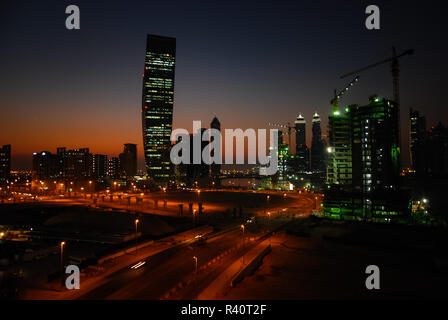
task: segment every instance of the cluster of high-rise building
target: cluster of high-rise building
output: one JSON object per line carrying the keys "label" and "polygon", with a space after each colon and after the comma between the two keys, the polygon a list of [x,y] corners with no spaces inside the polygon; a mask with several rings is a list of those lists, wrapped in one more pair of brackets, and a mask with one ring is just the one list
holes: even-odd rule
{"label": "cluster of high-rise building", "polygon": [[[307,145],[306,130],[306,121],[301,113],[296,119],[294,128],[288,128],[289,134],[293,131],[295,132],[295,146],[290,146],[283,141],[283,132],[279,130],[278,143],[278,172],[274,180],[274,188],[287,188],[292,184],[299,187],[310,186],[321,187],[325,182],[326,152],[325,154],[326,143],[322,136],[321,123],[321,119],[317,112],[313,115],[312,124],[312,139],[311,150]],[[295,148],[295,154],[292,152]]]}
{"label": "cluster of high-rise building", "polygon": [[118,157],[113,157],[108,159],[108,155],[98,154],[92,154],[88,148],[76,149],[69,150],[65,147],[57,148],[57,153],[52,153],[48,151],[37,152],[33,154],[33,174],[35,179],[44,180],[64,180],[69,181],[100,180],[108,177],[114,179],[132,177],[136,175],[137,169],[137,152],[135,144],[125,144],[123,153]]}
{"label": "cluster of high-rise building", "polygon": [[327,186],[323,208],[323,212],[326,217],[350,220],[389,221],[407,210],[407,202],[399,187],[400,163],[398,108],[394,102],[373,95],[366,106],[354,105],[348,107],[342,112],[336,109],[329,117],[329,146],[327,151],[329,156],[327,171]]}
{"label": "cluster of high-rise building", "polygon": [[319,113],[315,112],[312,121],[312,135],[311,150],[306,143],[306,121],[300,113],[295,122],[296,142],[296,149],[297,165],[296,169],[300,172],[310,172],[314,173],[325,172],[326,160],[326,153],[325,155],[326,141],[322,138],[321,119]]}
{"label": "cluster of high-rise building", "polygon": [[[208,165],[202,162],[198,164],[182,164],[178,166],[173,166],[170,160],[171,138],[173,119],[174,89],[176,52],[176,38],[153,35],[147,35],[145,63],[143,75],[142,116],[143,142],[146,170],[149,178],[155,187],[163,187],[179,183],[191,187],[210,185],[219,185],[219,179],[221,164]],[[216,116],[212,121],[210,128],[220,130],[221,125]],[[209,143],[202,141],[202,148]],[[201,129],[200,135],[207,129]],[[190,140],[194,135],[190,133]],[[191,158],[194,152],[190,152]]]}
{"label": "cluster of high-rise building", "polygon": [[[186,136],[177,136],[177,142],[179,142],[188,137],[190,143],[189,158],[189,164],[180,164],[174,167],[174,178],[177,185],[182,185],[188,187],[211,187],[213,186],[218,187],[220,184],[221,164],[207,164],[202,157],[199,162],[195,164],[193,155],[194,151],[194,145],[193,140],[198,134],[200,137],[201,151],[210,143],[214,142],[214,137],[210,137],[209,141],[204,141],[202,138],[207,128],[201,128],[197,133],[193,133]],[[214,117],[209,128],[221,131],[221,124],[217,117]],[[215,157],[214,150],[211,150],[210,157]],[[182,157],[182,154],[178,155]]]}

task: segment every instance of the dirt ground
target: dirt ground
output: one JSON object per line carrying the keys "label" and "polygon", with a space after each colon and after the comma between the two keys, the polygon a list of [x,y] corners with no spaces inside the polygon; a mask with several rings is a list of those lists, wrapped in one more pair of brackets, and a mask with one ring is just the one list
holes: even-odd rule
{"label": "dirt ground", "polygon": [[[252,276],[245,279],[234,288],[229,288],[217,299],[283,299],[287,300],[304,299],[405,299],[446,297],[446,288],[448,284],[448,275],[435,268],[433,261],[430,257],[423,257],[419,254],[388,249],[335,243],[331,241],[325,240],[318,236],[303,237],[288,235],[284,233],[278,235],[272,239],[272,252],[264,258],[263,263]],[[365,272],[368,265],[377,265],[380,269],[380,290],[368,291],[365,286],[365,281],[368,276]]]}

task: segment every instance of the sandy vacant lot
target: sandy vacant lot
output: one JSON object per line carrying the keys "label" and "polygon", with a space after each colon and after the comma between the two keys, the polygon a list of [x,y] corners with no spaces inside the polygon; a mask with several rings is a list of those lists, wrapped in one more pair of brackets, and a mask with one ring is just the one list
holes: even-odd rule
{"label": "sandy vacant lot", "polygon": [[[222,299],[336,299],[417,298],[446,297],[446,288],[448,284],[448,275],[443,273],[435,267],[432,258],[409,252],[401,252],[394,249],[378,248],[363,246],[340,244],[325,240],[318,236],[302,237],[281,234],[272,239],[272,252],[264,258],[263,264],[253,275],[245,279],[234,288],[229,288],[217,298]],[[365,287],[365,270],[367,266],[372,264],[379,265],[381,273],[381,289],[377,291],[368,291]]]}

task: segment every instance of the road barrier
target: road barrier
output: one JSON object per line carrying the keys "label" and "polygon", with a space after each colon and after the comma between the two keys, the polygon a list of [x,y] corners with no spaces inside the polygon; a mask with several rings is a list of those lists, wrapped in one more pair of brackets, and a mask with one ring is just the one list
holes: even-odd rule
{"label": "road barrier", "polygon": [[139,246],[134,246],[130,248],[125,249],[109,255],[98,259],[98,264],[101,264],[105,262],[110,260],[115,259],[122,256],[126,254],[135,253],[136,250],[146,247],[154,243],[153,239],[149,241],[145,242],[138,245]]}
{"label": "road barrier", "polygon": [[[135,245],[131,247],[124,249],[109,255],[103,257],[97,260],[99,265],[105,262],[122,256],[126,254],[133,253],[137,250],[148,246],[154,243],[153,239],[140,244],[136,247]],[[203,226],[197,228],[191,229],[173,236],[161,240],[159,241],[163,241],[172,238],[176,238],[185,240],[184,238],[188,237],[192,237],[196,234],[200,234],[207,235],[213,231],[213,227],[209,226]]]}
{"label": "road barrier", "polygon": [[252,261],[245,266],[242,270],[237,273],[235,277],[231,280],[230,285],[232,287],[233,287],[247,276],[251,275],[258,267],[262,262],[263,258],[271,251],[271,245],[266,246],[261,252],[254,257]]}

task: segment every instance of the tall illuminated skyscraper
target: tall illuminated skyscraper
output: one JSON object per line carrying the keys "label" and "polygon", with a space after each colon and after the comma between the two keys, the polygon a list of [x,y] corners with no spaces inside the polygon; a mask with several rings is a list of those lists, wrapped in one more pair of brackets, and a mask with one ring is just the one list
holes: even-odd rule
{"label": "tall illuminated skyscraper", "polygon": [[296,140],[296,153],[298,165],[299,172],[305,172],[309,170],[309,150],[306,144],[306,121],[300,113],[295,122]]}
{"label": "tall illuminated skyscraper", "polygon": [[175,66],[176,40],[175,38],[166,37],[154,35],[147,35],[147,40],[145,64],[143,76],[142,117],[143,141],[144,153],[147,172],[149,176],[155,184],[161,186],[167,185],[171,171],[171,164],[169,155],[171,143],[170,138],[172,130],[174,94]]}
{"label": "tall illuminated skyscraper", "polygon": [[316,112],[313,117],[312,124],[312,135],[311,158],[311,170],[314,172],[323,172],[326,170],[325,163],[325,143],[322,139],[321,126],[321,120],[320,116]]}

